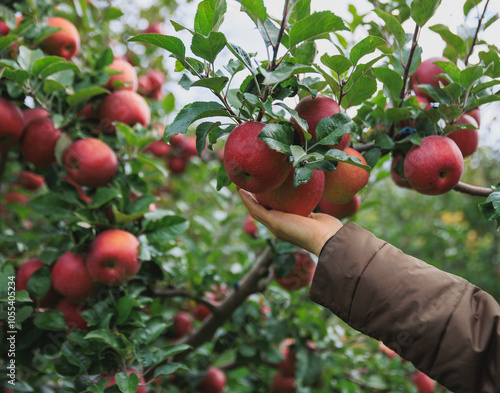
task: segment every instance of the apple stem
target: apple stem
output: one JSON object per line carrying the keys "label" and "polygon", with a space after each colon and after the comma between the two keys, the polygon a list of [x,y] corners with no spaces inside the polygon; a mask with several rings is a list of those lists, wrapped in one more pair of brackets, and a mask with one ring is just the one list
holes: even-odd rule
{"label": "apple stem", "polygon": [[475,33],[472,43],[468,53],[464,61],[465,66],[469,65],[468,64],[468,61],[474,49],[482,23],[483,20],[490,0],[487,0],[483,12],[481,16],[478,20],[478,24]]}

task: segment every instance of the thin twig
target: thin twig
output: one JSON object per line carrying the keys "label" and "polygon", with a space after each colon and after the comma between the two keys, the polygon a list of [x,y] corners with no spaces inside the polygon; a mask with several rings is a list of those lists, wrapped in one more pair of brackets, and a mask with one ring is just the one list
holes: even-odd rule
{"label": "thin twig", "polygon": [[155,296],[164,298],[183,297],[188,298],[195,301],[197,303],[202,304],[208,308],[211,312],[216,309],[217,305],[205,298],[201,298],[196,296],[195,294],[191,292],[186,290],[173,288],[174,289],[157,290],[153,291]]}
{"label": "thin twig", "polygon": [[474,196],[481,196],[486,197],[490,195],[494,191],[492,188],[488,188],[480,187],[468,184],[461,182],[459,182],[454,188],[454,190],[460,192]]}
{"label": "thin twig", "polygon": [[487,0],[482,14],[478,21],[478,25],[476,29],[475,33],[471,46],[467,55],[464,61],[465,66],[469,65],[468,64],[468,61],[472,53],[477,40],[481,25],[487,9],[489,2],[489,0]]}

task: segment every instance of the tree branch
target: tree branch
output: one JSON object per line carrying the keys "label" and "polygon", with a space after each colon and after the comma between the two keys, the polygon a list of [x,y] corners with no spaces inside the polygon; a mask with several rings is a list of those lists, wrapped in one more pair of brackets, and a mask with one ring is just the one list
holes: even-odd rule
{"label": "tree branch", "polygon": [[478,21],[478,25],[476,29],[475,33],[471,46],[467,55],[464,61],[465,66],[466,66],[468,65],[468,61],[474,49],[482,23],[483,20],[490,0],[487,0],[482,14]]}
{"label": "tree branch", "polygon": [[486,197],[490,195],[493,191],[493,189],[489,188],[480,187],[468,184],[461,182],[459,182],[454,188],[454,190],[460,192],[474,196],[481,196]]}
{"label": "tree branch", "polygon": [[196,349],[209,340],[213,338],[218,328],[222,326],[231,316],[236,309],[247,300],[248,296],[257,292],[260,288],[260,281],[268,276],[269,268],[272,262],[272,252],[271,247],[267,247],[262,253],[254,266],[242,279],[237,287],[232,290],[229,294],[213,311],[196,330],[189,335],[178,341],[177,344],[185,344],[190,345],[189,349],[178,354],[172,359],[168,359],[149,370],[145,375],[146,379],[154,374],[154,370],[161,365],[171,362],[172,360],[177,361],[181,360]]}
{"label": "tree branch", "polygon": [[200,304],[203,304],[213,312],[218,305],[214,303],[205,298],[198,297],[193,293],[189,291],[181,289],[173,288],[174,289],[156,290],[154,292],[154,296],[158,296],[163,298],[182,297],[188,298],[193,300]]}

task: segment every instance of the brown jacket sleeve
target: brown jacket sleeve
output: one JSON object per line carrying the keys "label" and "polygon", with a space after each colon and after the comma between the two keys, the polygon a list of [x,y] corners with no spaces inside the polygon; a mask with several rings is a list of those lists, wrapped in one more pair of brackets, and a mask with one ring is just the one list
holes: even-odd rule
{"label": "brown jacket sleeve", "polygon": [[321,252],[310,292],[311,299],[321,305],[328,308],[355,329],[367,335],[382,341],[442,385],[457,393],[500,393],[500,305],[488,294],[461,278],[438,269],[406,254],[353,223],[349,222],[326,243]]}

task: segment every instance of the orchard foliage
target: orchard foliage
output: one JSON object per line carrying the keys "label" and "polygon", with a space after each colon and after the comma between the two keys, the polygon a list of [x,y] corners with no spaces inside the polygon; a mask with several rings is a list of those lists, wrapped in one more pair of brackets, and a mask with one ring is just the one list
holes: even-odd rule
{"label": "orchard foliage", "polygon": [[[39,165],[31,160],[22,145],[31,143],[25,132],[15,145],[0,153],[1,353],[8,353],[7,331],[15,329],[15,387],[7,373],[11,356],[2,356],[0,382],[6,391],[45,392],[204,392],[211,374],[230,392],[270,392],[273,379],[292,378],[297,392],[416,391],[410,378],[416,369],[398,357],[390,358],[377,351],[378,343],[358,333],[307,299],[307,289],[284,288],[276,282],[289,279],[301,250],[271,237],[261,225],[244,230],[246,213],[221,161],[223,143],[238,124],[253,120],[266,123],[258,137],[272,149],[286,155],[294,167],[294,187],[309,182],[315,168],[334,174],[339,161],[371,173],[369,185],[360,192],[362,201],[358,222],[414,255],[472,280],[498,298],[498,238],[490,221],[500,223],[500,202],[498,162],[481,149],[466,161],[466,172],[454,191],[439,197],[426,197],[390,184],[389,157],[406,153],[428,135],[446,135],[473,126],[457,122],[461,115],[500,101],[500,50],[481,36],[499,17],[489,12],[489,1],[464,1],[463,17],[476,21],[453,32],[444,24],[430,24],[441,0],[372,1],[373,11],[359,15],[355,5],[349,6],[350,20],[341,19],[333,10],[313,11],[309,0],[285,0],[282,16],[270,15],[263,0],[237,1],[256,27],[248,33],[262,40],[263,53],[251,53],[223,33],[224,19],[229,17],[225,0],[197,0],[194,21],[175,21],[176,2],[163,0],[129,18],[124,7],[101,1],[27,0],[0,4],[0,97],[23,110],[26,131],[28,108],[38,108],[56,136],[55,145],[45,149],[45,138],[31,145],[34,152],[49,151],[49,165]],[[107,230],[122,230],[134,239],[116,250],[104,268],[116,268],[115,255],[125,252],[133,273],[125,281],[93,283],[83,301],[71,302],[53,288],[54,265],[70,250],[84,266],[98,252],[95,239]],[[445,61],[436,62],[446,83],[417,86],[433,101],[424,109],[409,82],[423,60],[418,36],[427,27],[443,39]],[[45,23],[52,17],[63,17],[76,26],[81,44],[76,55],[67,59],[47,52],[46,40],[59,30]],[[300,98],[322,94],[335,99],[342,111],[319,121],[313,140],[307,123],[294,108]],[[175,82],[191,94],[203,89],[213,95],[212,101],[194,101],[179,109],[168,86]],[[138,76],[137,94],[127,81],[112,67],[116,59],[130,62]],[[68,157],[76,140],[100,139],[93,149]],[[351,146],[363,155],[364,161],[334,147],[349,133]],[[10,277],[27,278],[17,289],[15,303],[7,303]],[[104,145],[107,159],[85,160]],[[8,304],[16,304],[15,326],[9,326]],[[120,98],[108,105],[102,104],[117,96],[134,96],[132,105]],[[23,273],[22,267],[28,259],[38,270]],[[60,282],[75,280],[75,273],[55,279]],[[493,130],[482,123],[480,137]],[[294,122],[304,132],[302,141],[294,127]],[[435,250],[444,250],[445,258],[437,258]],[[294,365],[283,373],[285,360]],[[393,169],[403,176],[401,163]],[[178,37],[187,32],[189,42]]]}

